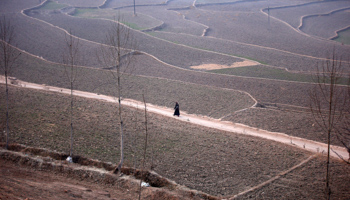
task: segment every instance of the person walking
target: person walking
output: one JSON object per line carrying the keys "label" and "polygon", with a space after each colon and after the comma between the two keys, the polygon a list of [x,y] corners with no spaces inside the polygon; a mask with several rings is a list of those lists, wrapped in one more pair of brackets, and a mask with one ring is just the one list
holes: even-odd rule
{"label": "person walking", "polygon": [[179,105],[177,101],[174,108],[175,112],[174,110],[174,117],[175,115],[179,117],[180,116]]}

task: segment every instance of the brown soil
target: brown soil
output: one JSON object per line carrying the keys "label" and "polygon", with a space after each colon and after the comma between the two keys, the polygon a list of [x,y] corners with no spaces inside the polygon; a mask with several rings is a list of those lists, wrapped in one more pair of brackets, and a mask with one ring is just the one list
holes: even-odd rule
{"label": "brown soil", "polygon": [[[262,139],[234,134],[194,125],[168,117],[148,114],[150,138],[146,165],[146,169],[152,169],[162,176],[175,181],[180,184],[190,188],[220,197],[230,197],[270,180],[279,174],[297,165],[309,157],[309,153],[290,146]],[[69,96],[45,91],[40,91],[10,87],[10,107],[11,123],[10,142],[16,142],[35,147],[42,147],[61,152],[69,152],[69,114]],[[119,151],[118,123],[115,116],[116,104],[101,101],[75,97],[75,119],[74,154],[106,162],[117,163]],[[139,169],[144,141],[143,129],[144,125],[144,112],[124,107],[124,113],[126,129],[126,155],[125,166],[135,166]],[[333,159],[332,166],[336,173],[331,175],[335,178],[340,178],[337,184],[332,185],[335,191],[334,196],[341,199],[350,194],[342,186],[349,180],[349,176],[342,176],[342,172],[350,170],[342,163]],[[303,174],[306,180],[312,180],[312,177],[322,180],[324,176],[324,170],[319,170],[312,173]],[[312,197],[313,192],[319,192],[319,187],[313,187],[305,190],[301,189],[305,197]],[[253,197],[259,192],[265,191],[266,186],[248,194]],[[300,167],[302,170],[297,175],[305,170],[313,171],[307,163]],[[286,198],[291,200],[297,193],[290,192]],[[268,184],[268,189],[274,191],[274,185]],[[276,194],[270,191],[269,197],[274,198]],[[0,115],[0,119],[4,122],[4,115]],[[280,178],[286,179],[289,173]],[[317,165],[324,162],[316,160]],[[309,182],[301,182],[303,186]],[[3,142],[4,137],[0,137]]]}

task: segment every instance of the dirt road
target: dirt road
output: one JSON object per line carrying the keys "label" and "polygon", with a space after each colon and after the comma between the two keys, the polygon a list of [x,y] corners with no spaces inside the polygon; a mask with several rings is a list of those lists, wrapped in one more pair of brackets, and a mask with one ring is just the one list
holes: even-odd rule
{"label": "dirt road", "polygon": [[[320,153],[326,155],[327,151],[327,144],[288,135],[283,133],[271,132],[240,124],[220,120],[198,115],[188,114],[182,111],[180,117],[174,117],[179,120],[190,123],[196,124],[202,126],[230,132],[258,137],[275,141],[307,150],[311,152]],[[11,85],[21,87],[56,92],[67,94],[71,94],[69,89],[54,87],[26,82],[12,78],[10,81]],[[117,101],[115,97],[75,90],[73,94],[81,97],[90,98],[117,103]],[[167,117],[173,117],[173,110],[170,108],[155,106],[157,105],[147,104],[147,111]],[[331,149],[330,155],[335,158],[339,159],[338,154],[344,159],[349,160],[349,154],[345,148],[337,146],[331,145]],[[130,99],[123,99],[122,104],[126,106],[133,107],[139,109],[144,109],[143,103]],[[0,75],[0,83],[5,83],[5,78]]]}

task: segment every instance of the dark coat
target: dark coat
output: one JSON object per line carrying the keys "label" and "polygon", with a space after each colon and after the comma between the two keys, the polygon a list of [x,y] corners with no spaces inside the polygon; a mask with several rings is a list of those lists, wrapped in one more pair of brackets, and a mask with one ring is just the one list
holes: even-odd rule
{"label": "dark coat", "polygon": [[180,115],[179,107],[179,104],[176,102],[174,109],[175,110],[174,113],[174,117],[175,115],[178,116]]}

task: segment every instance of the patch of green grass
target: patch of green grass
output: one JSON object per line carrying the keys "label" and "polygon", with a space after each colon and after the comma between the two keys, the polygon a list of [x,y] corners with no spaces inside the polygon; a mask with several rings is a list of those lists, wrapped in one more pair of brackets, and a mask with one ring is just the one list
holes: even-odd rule
{"label": "patch of green grass", "polygon": [[[200,50],[215,52],[210,49],[196,46],[189,46],[195,48],[196,49],[202,49]],[[190,45],[186,45],[188,46]]]}
{"label": "patch of green grass", "polygon": [[263,65],[268,65],[268,63],[263,61],[257,60],[257,59],[246,56],[236,55],[232,55],[234,56],[247,59],[250,60],[255,61]]}
{"label": "patch of green grass", "polygon": [[[283,69],[274,68],[270,67],[262,66],[258,65],[260,66],[250,66],[244,67],[230,68],[215,70],[211,70],[210,72],[222,74],[236,75],[238,76],[253,77],[264,78],[282,80],[300,82],[315,82],[314,79],[314,75],[308,74],[295,73],[289,72]],[[339,84],[344,85],[348,83],[349,79],[347,78],[344,78],[340,79]]]}
{"label": "patch of green grass", "polygon": [[347,29],[343,31],[341,31],[338,33],[338,37],[334,39],[336,41],[344,44],[348,44],[349,46],[350,42],[350,28]]}
{"label": "patch of green grass", "polygon": [[141,30],[144,28],[139,27],[138,24],[134,23],[124,22],[122,22],[123,24],[133,29],[137,30]]}
{"label": "patch of green grass", "polygon": [[[154,32],[145,32],[145,33],[154,37],[157,37],[157,34]],[[172,41],[171,40],[171,42],[172,42]]]}
{"label": "patch of green grass", "polygon": [[309,80],[313,78],[309,75],[298,74],[294,74],[282,69],[273,68],[261,66],[246,66],[248,67],[227,68],[226,69],[212,70],[210,72],[233,75],[251,77],[267,78],[272,79],[286,80],[302,82],[310,82]]}
{"label": "patch of green grass", "polygon": [[51,1],[47,1],[47,2],[43,4],[43,6],[38,9],[51,10],[61,9],[68,6],[69,5],[62,4],[56,3],[58,2]]}
{"label": "patch of green grass", "polygon": [[93,18],[93,15],[90,15],[96,12],[96,9],[86,8],[78,8],[80,9],[75,9],[74,15],[77,16],[85,16],[87,18]]}
{"label": "patch of green grass", "polygon": [[[267,63],[262,61],[260,61],[256,59],[250,57],[238,55],[230,54],[226,54],[228,55],[237,57],[242,58],[244,58],[250,60],[255,61],[261,64],[266,65],[267,65]],[[215,53],[219,53],[221,52],[214,51],[210,49],[206,48],[199,47],[195,46],[189,46],[195,48],[195,49],[199,49]],[[181,44],[180,43],[175,41],[171,41],[172,42],[177,43]],[[185,45],[188,46],[190,45]],[[170,41],[169,39],[168,41]]]}
{"label": "patch of green grass", "polygon": [[[80,9],[76,11],[77,15],[85,16],[85,18],[103,18],[113,20],[115,19],[115,15],[113,16],[101,16],[95,13],[90,9]],[[140,28],[139,24],[125,21],[121,21],[121,23],[127,26],[132,29],[139,30],[145,29],[141,27]]]}
{"label": "patch of green grass", "polygon": [[74,16],[86,18],[95,18],[106,19],[110,19],[112,20],[116,18],[116,16],[123,16],[127,14],[128,13],[122,12],[122,13],[119,11],[103,9],[104,10],[93,8],[79,8],[75,10]]}
{"label": "patch of green grass", "polygon": [[196,3],[199,4],[214,3],[223,3],[236,2],[233,0],[197,0]]}
{"label": "patch of green grass", "polygon": [[[116,16],[121,13],[111,10],[103,10],[103,13],[100,9],[92,8],[76,8],[73,16],[85,18],[91,18],[108,19],[112,20],[116,19]],[[122,15],[124,15],[123,13]]]}

